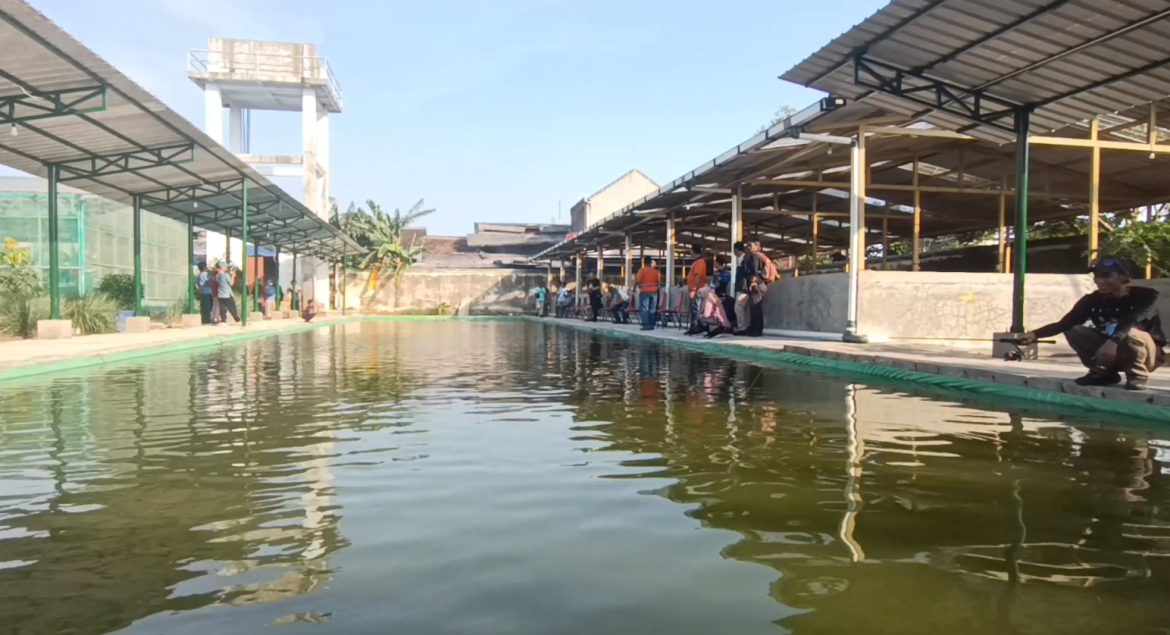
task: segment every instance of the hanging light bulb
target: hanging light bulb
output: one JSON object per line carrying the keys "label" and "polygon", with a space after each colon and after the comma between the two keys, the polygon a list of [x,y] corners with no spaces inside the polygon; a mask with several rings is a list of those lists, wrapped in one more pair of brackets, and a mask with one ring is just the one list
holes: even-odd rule
{"label": "hanging light bulb", "polygon": [[196,201],[194,202],[193,203],[193,208],[197,209],[198,207],[198,202]]}
{"label": "hanging light bulb", "polygon": [[11,126],[10,131],[10,136],[14,137],[18,136],[18,130],[17,126],[14,122]]}

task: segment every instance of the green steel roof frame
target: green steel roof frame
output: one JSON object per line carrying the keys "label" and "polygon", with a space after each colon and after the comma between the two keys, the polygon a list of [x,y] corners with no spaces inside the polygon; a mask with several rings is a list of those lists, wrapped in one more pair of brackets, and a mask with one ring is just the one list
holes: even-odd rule
{"label": "green steel roof frame", "polygon": [[[0,125],[9,124],[33,134],[42,144],[26,144],[22,135],[0,144],[0,162],[36,175],[55,170],[58,182],[67,182],[74,187],[182,221],[200,219],[209,229],[242,233],[240,224],[246,216],[251,230],[287,229],[287,225],[272,222],[299,216],[306,220],[297,236],[319,236],[322,251],[337,257],[345,253],[364,253],[364,249],[151,96],[54,25],[23,0],[0,0],[0,41],[6,50],[20,50],[16,63],[6,59],[0,74],[0,92],[7,81],[21,93],[0,97]],[[108,151],[71,139],[67,129],[82,126],[101,131],[105,147],[119,145],[121,151]],[[103,117],[113,104],[121,110],[138,109],[129,124]],[[31,61],[38,62],[38,86],[20,78],[17,68],[31,68]],[[176,137],[173,141],[158,143],[139,140],[164,136]],[[284,213],[280,219],[264,215],[275,207]],[[204,220],[208,209],[214,210],[218,222]]]}

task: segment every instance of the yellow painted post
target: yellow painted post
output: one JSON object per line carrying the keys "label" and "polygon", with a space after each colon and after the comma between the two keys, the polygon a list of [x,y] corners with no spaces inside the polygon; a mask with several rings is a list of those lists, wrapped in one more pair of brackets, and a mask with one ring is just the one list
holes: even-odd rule
{"label": "yellow painted post", "polygon": [[812,216],[812,273],[817,273],[819,254],[819,214],[814,213]]}
{"label": "yellow painted post", "polygon": [[882,220],[883,241],[882,254],[883,269],[888,262],[889,237],[888,230],[888,217],[884,217]]}
{"label": "yellow painted post", "polygon": [[[1099,248],[1099,195],[1101,160],[1101,148],[1096,146],[1092,148],[1092,161],[1090,179],[1090,217],[1089,250],[1088,257],[1090,264],[1098,256]],[[1091,121],[1090,130],[1090,137],[1091,141],[1097,141],[1099,136],[1099,119],[1095,118]]]}
{"label": "yellow painted post", "polygon": [[[1148,254],[1147,257],[1145,269],[1146,273],[1146,279],[1152,279],[1153,275],[1152,260],[1152,254]],[[1148,223],[1152,223],[1152,206],[1147,205],[1146,207],[1145,222]]]}
{"label": "yellow painted post", "polygon": [[1006,208],[1008,177],[1005,174],[1002,179],[1001,192],[999,199],[998,228],[997,230],[998,246],[997,252],[998,258],[997,269],[999,273],[1007,273],[1006,264],[1007,260],[1006,255],[1006,234],[1005,230],[1006,216]]}
{"label": "yellow painted post", "polygon": [[921,209],[919,173],[919,161],[916,157],[913,162],[913,184],[914,188],[913,217],[912,258],[912,271],[920,271],[920,262],[921,240],[920,236],[921,222]]}

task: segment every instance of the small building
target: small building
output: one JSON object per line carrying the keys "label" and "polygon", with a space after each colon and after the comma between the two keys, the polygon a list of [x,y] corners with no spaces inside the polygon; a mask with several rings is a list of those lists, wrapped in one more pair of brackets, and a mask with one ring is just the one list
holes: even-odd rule
{"label": "small building", "polygon": [[582,232],[592,225],[632,203],[658,191],[659,185],[637,169],[628,172],[592,195],[574,204],[571,210],[571,232],[576,233]]}

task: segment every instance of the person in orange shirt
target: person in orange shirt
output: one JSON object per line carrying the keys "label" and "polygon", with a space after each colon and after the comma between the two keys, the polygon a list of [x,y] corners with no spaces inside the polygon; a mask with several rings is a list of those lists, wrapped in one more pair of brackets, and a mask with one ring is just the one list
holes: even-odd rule
{"label": "person in orange shirt", "polygon": [[708,274],[707,263],[704,257],[702,245],[694,244],[691,249],[693,258],[687,278],[687,284],[690,301],[689,313],[690,317],[690,329],[695,331],[700,311],[700,300],[698,296],[700,290],[706,287],[708,283]]}
{"label": "person in orange shirt", "polygon": [[639,310],[642,323],[642,331],[654,330],[657,319],[658,299],[661,280],[661,275],[656,266],[655,261],[651,258],[647,258],[643,267],[637,272],[637,282],[639,294]]}

